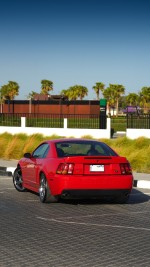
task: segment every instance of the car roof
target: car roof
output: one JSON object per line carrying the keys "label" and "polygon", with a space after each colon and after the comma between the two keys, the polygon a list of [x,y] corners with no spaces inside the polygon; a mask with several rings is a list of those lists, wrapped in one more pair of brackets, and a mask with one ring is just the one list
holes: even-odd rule
{"label": "car roof", "polygon": [[41,142],[43,143],[47,142],[48,143],[53,143],[64,142],[67,141],[65,142],[78,141],[82,141],[86,142],[84,141],[97,142],[102,143],[102,142],[95,140],[90,139],[78,138],[59,138],[61,139],[56,139],[48,140]]}

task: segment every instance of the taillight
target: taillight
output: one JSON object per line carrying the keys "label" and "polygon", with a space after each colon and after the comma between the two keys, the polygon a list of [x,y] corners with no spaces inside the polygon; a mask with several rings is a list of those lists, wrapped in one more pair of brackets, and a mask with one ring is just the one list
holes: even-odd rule
{"label": "taillight", "polygon": [[122,163],[120,164],[121,174],[126,174],[124,175],[128,174],[132,174],[132,172],[131,167],[129,163]]}
{"label": "taillight", "polygon": [[74,164],[70,163],[63,163],[59,164],[59,165],[56,172],[58,174],[73,174]]}

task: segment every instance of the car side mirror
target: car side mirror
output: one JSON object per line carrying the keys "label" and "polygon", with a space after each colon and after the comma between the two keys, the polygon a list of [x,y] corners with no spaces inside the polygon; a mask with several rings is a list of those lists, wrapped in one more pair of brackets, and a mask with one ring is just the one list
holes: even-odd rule
{"label": "car side mirror", "polygon": [[31,158],[31,153],[25,153],[24,156],[26,158]]}

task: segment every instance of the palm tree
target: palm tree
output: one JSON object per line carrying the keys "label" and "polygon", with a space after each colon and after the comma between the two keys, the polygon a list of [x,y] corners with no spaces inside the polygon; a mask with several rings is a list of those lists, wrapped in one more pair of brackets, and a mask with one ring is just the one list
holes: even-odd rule
{"label": "palm tree", "polygon": [[126,96],[126,101],[127,105],[136,105],[134,106],[138,105],[139,101],[139,95],[135,93],[131,93]]}
{"label": "palm tree", "polygon": [[49,92],[50,91],[54,90],[53,89],[53,82],[49,80],[41,80],[41,94],[46,94],[46,96]]}
{"label": "palm tree", "polygon": [[64,89],[61,91],[61,95],[64,96],[65,96],[70,100],[77,100],[77,94],[76,87],[75,89],[72,85],[72,87],[67,88],[69,89]]}
{"label": "palm tree", "polygon": [[93,86],[93,88],[96,94],[98,101],[100,99],[99,94],[100,96],[100,91],[103,93],[105,85],[101,82],[96,82],[96,84],[97,85]]}
{"label": "palm tree", "polygon": [[141,91],[139,93],[140,103],[140,107],[141,105],[144,109],[144,112],[147,112],[148,107],[149,109],[150,103],[150,87],[142,87]]}
{"label": "palm tree", "polygon": [[104,90],[103,94],[104,96],[107,100],[109,107],[110,110],[110,105],[115,106],[116,110],[116,116],[118,116],[118,111],[119,101],[120,97],[124,94],[125,90],[124,86],[123,85],[109,84],[109,87],[108,88]]}
{"label": "palm tree", "polygon": [[28,94],[27,99],[31,99],[34,98],[35,95],[37,94],[39,94],[34,91],[32,91],[32,92]]}
{"label": "palm tree", "polygon": [[114,89],[116,92],[116,117],[118,114],[119,100],[121,96],[125,94],[125,87],[122,85],[114,85]]}
{"label": "palm tree", "polygon": [[69,93],[67,89],[63,89],[60,93],[61,95],[68,98],[69,100]]}
{"label": "palm tree", "polygon": [[11,100],[13,100],[15,97],[16,96],[19,94],[19,87],[18,83],[13,81],[9,81],[8,84],[2,86],[1,89],[1,99],[4,99],[9,98]]}
{"label": "palm tree", "polygon": [[104,91],[103,93],[104,97],[105,99],[106,97],[107,103],[107,108],[109,115],[111,112],[111,107],[114,107],[115,103],[114,91],[111,87],[107,87]]}
{"label": "palm tree", "polygon": [[71,86],[70,88],[69,86],[68,92],[68,96],[69,100],[77,100],[78,96],[78,92],[76,86]]}
{"label": "palm tree", "polygon": [[116,116],[118,116],[118,112],[119,100],[121,96],[125,93],[125,89],[123,85],[111,84],[110,83],[110,87],[112,87],[112,89],[114,92],[114,101],[115,99],[114,103],[115,101],[116,112]]}
{"label": "palm tree", "polygon": [[61,92],[61,94],[68,97],[69,100],[77,100],[79,97],[81,101],[88,93],[88,89],[85,87],[81,85],[75,85],[68,88],[69,89],[63,90]]}
{"label": "palm tree", "polygon": [[79,85],[74,86],[76,87],[78,98],[81,100],[86,96],[88,95],[88,90],[85,86]]}

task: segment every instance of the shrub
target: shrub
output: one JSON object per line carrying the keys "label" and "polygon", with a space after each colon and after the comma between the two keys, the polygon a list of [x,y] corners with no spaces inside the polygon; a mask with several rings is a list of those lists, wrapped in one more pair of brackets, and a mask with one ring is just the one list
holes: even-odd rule
{"label": "shrub", "polygon": [[[137,172],[143,172],[150,173],[150,162],[149,158],[150,150],[150,139],[142,137],[139,138],[135,140],[132,140],[125,137],[119,137],[121,138],[113,139],[98,139],[96,140],[102,141],[109,145],[110,146],[121,156],[125,156],[129,161],[131,165],[133,170]],[[55,135],[45,137],[41,134],[36,134],[29,136],[28,136],[24,134],[20,134],[12,135],[8,133],[5,133],[0,135],[0,157],[6,159],[20,159],[26,151],[27,152],[32,152],[42,141],[50,139],[55,139],[62,138],[62,137]],[[83,136],[83,138],[93,139],[92,138],[89,134],[89,136]]]}

